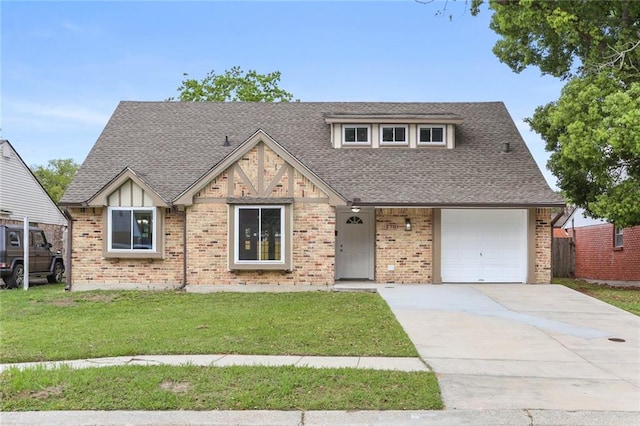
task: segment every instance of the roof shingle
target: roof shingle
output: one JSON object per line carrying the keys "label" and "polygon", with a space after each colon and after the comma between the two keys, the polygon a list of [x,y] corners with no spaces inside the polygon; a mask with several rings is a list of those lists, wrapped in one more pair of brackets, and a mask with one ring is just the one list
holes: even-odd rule
{"label": "roof shingle", "polygon": [[[394,205],[562,205],[563,201],[548,186],[502,102],[462,103],[303,103],[239,103],[127,102],[120,103],[62,199],[62,204],[80,204],[85,202],[127,167],[137,171],[164,199],[173,200],[260,128],[346,199],[360,198],[363,204]],[[328,114],[387,115],[422,116],[443,114],[462,117],[463,123],[456,126],[456,149],[395,147],[372,149],[334,149],[330,140],[330,125],[324,121]],[[510,142],[510,153],[501,152],[503,142]],[[231,146],[223,146],[227,135]]]}

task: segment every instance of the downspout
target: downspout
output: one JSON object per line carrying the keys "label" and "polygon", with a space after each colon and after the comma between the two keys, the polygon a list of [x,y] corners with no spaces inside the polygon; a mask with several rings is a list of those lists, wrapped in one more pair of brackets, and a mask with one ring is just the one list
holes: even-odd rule
{"label": "downspout", "polygon": [[72,291],[72,255],[71,251],[72,249],[73,227],[73,218],[69,211],[66,207],[63,212],[66,217],[68,222],[67,231],[67,237],[65,243],[65,271],[67,279],[67,284],[65,287],[65,291]]}
{"label": "downspout", "polygon": [[187,223],[186,206],[182,212],[183,220],[183,275],[182,284],[176,290],[184,290],[187,285]]}

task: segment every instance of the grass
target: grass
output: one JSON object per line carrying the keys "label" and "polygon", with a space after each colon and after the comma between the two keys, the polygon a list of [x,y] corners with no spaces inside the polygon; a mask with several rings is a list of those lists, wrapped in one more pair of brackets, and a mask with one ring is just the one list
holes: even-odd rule
{"label": "grass", "polygon": [[585,281],[567,278],[553,278],[553,284],[560,284],[573,289],[632,313],[640,316],[640,287],[617,287],[604,284],[589,283]]}
{"label": "grass", "polygon": [[216,354],[316,355],[337,356],[417,356],[417,352],[386,304],[378,295],[369,293],[302,292],[298,293],[228,293],[194,294],[179,292],[128,291],[64,292],[62,285],[45,285],[25,290],[0,291],[0,362],[6,363],[152,354]]}
{"label": "grass", "polygon": [[158,367],[124,366],[74,370],[63,368],[49,371],[34,369],[22,371],[11,369],[0,375],[0,411],[60,410],[266,410],[370,410],[443,409],[435,374],[427,372],[407,372],[342,369],[320,369],[293,367]]}
{"label": "grass", "polygon": [[[121,291],[68,293],[59,285],[35,286],[26,292],[18,290],[0,292],[0,359],[3,363],[147,354],[207,354],[214,353],[367,356],[417,356],[417,352],[384,301],[373,293],[223,293],[201,294]],[[442,409],[443,405],[435,374],[430,372],[408,372],[350,369],[318,369],[302,367],[277,367],[115,366],[74,370],[66,366],[51,370],[36,368],[23,370],[9,369],[0,374],[0,411],[67,410],[367,410]]]}

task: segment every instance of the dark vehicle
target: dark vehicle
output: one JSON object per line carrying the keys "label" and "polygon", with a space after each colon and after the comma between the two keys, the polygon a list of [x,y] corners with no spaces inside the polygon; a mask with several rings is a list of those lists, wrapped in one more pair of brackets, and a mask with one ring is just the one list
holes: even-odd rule
{"label": "dark vehicle", "polygon": [[[23,227],[18,225],[0,225],[0,276],[8,288],[22,287],[24,282],[24,231]],[[49,283],[61,282],[65,268],[62,256],[58,253],[53,253],[44,233],[41,229],[34,227],[29,227],[29,277],[46,277]]]}

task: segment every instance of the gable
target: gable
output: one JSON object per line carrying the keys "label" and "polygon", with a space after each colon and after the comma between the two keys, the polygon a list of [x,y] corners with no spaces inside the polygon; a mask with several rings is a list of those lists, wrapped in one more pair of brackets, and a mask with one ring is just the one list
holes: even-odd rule
{"label": "gable", "polygon": [[202,178],[196,184],[177,199],[175,204],[190,205],[195,201],[200,202],[206,199],[217,198],[314,198],[323,199],[333,205],[343,205],[347,203],[340,196],[263,132],[259,130],[224,161]]}
{"label": "gable", "polygon": [[306,177],[263,143],[259,143],[223,172],[217,176],[194,195],[194,202],[202,202],[212,199],[241,198],[303,198],[307,199],[314,198],[328,201],[330,196],[311,180]]}
{"label": "gable", "polygon": [[8,141],[0,139],[0,218],[14,220],[22,220],[27,216],[30,222],[45,224],[66,225],[67,221],[65,217],[31,171]]}
{"label": "gable", "polygon": [[131,169],[127,167],[117,176],[90,199],[87,205],[92,207],[113,206],[127,207],[136,206],[157,206],[168,207],[170,204],[160,197],[157,192],[136,173]]}

